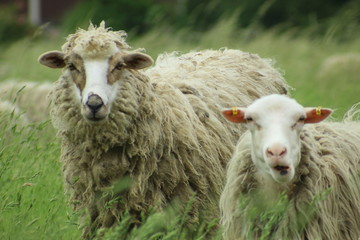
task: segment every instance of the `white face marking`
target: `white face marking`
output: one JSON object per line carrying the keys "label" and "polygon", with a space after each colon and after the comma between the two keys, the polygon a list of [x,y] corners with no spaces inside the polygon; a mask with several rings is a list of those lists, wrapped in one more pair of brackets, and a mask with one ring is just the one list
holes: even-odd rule
{"label": "white face marking", "polygon": [[92,122],[100,121],[106,119],[109,114],[111,110],[111,106],[116,96],[117,86],[117,82],[110,85],[108,82],[108,77],[109,67],[108,58],[101,59],[83,59],[84,66],[85,72],[85,83],[84,88],[80,94],[80,89],[78,89],[79,97],[82,104],[81,111],[82,115],[88,120]]}
{"label": "white face marking", "polygon": [[105,106],[111,103],[115,97],[116,89],[112,86],[108,84],[107,77],[108,67],[109,69],[108,59],[104,59],[98,60],[91,59],[89,60],[84,60],[84,66],[86,74],[86,83],[84,88],[82,92],[82,104],[86,104],[90,95],[96,94],[101,98]]}

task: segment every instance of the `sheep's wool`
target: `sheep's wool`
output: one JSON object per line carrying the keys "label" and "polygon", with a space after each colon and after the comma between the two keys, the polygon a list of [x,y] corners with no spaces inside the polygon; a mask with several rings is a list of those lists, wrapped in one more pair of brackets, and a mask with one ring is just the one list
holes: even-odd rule
{"label": "sheep's wool", "polygon": [[98,28],[91,23],[87,31],[79,28],[75,34],[71,34],[67,37],[66,42],[62,47],[62,51],[66,54],[72,52],[80,54],[84,57],[105,56],[110,56],[114,51],[117,48],[125,50],[129,49],[130,47],[125,40],[127,36],[126,31],[111,31],[110,28],[105,28],[105,22],[103,21]]}
{"label": "sheep's wool", "polygon": [[[360,235],[360,122],[347,121],[346,123],[322,123],[305,125],[301,137],[302,144],[301,161],[297,168],[293,183],[285,192],[289,201],[290,205],[282,217],[279,225],[267,230],[270,234],[269,239],[324,239],[331,240],[344,239],[348,240],[357,239]],[[237,147],[228,167],[227,183],[221,196],[220,205],[222,213],[222,223],[224,227],[224,240],[259,238],[265,231],[264,226],[248,220],[248,208],[259,206],[259,199],[249,201],[247,206],[239,208],[240,196],[244,198],[258,189],[259,181],[256,176],[256,169],[251,159],[250,135],[247,131],[242,137],[241,143]],[[325,191],[330,191],[327,196],[320,197]],[[270,201],[267,197],[264,201]],[[255,234],[249,237],[249,233]],[[313,201],[315,196],[317,200]]]}
{"label": "sheep's wool", "polygon": [[40,83],[32,82],[22,82],[17,79],[12,79],[0,83],[0,101],[7,101],[12,102],[16,100],[14,103],[16,108],[21,112],[24,112],[23,118],[24,117],[31,122],[40,122],[49,119],[49,102],[47,96],[52,88],[53,84],[49,82]]}
{"label": "sheep's wool", "polygon": [[25,125],[29,123],[28,118],[27,120],[26,116],[22,115],[19,109],[9,101],[1,101],[0,99],[0,111],[1,121],[4,121],[4,116],[6,116],[7,114],[11,121],[13,117],[12,116],[11,118],[12,114],[17,121],[17,123],[19,123],[23,125]]}
{"label": "sheep's wool", "polygon": [[[208,50],[201,52],[193,52],[181,55],[174,53],[161,55],[154,67],[145,71],[126,69],[119,88],[109,116],[105,121],[94,124],[87,122],[80,113],[81,105],[75,94],[76,89],[70,76],[65,72],[56,83],[51,95],[51,116],[62,142],[61,159],[66,188],[76,209],[85,207],[90,214],[91,228],[110,227],[127,211],[140,221],[140,212],[146,213],[152,207],[162,209],[175,201],[179,203],[177,207],[180,211],[195,193],[196,197],[190,212],[190,222],[197,222],[201,216],[209,220],[218,217],[218,199],[223,186],[225,166],[243,129],[227,122],[220,114],[220,109],[225,107],[250,104],[255,98],[272,93],[286,94],[288,87],[279,72],[273,68],[270,61],[262,59],[256,55],[234,50],[225,49],[217,51]],[[72,51],[89,51],[90,55],[103,54],[103,48],[110,49],[114,47],[129,49],[124,40],[125,32],[114,32],[101,25],[98,29],[91,25],[88,31],[79,30],[68,38],[63,50],[67,55]],[[125,178],[130,180],[129,188],[117,190],[118,182]]]}

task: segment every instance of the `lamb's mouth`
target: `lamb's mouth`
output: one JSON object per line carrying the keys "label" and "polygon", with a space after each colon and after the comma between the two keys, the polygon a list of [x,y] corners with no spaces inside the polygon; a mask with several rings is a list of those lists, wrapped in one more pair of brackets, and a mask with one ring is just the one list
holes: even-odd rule
{"label": "lamb's mouth", "polygon": [[290,167],[288,166],[275,165],[277,166],[273,167],[273,169],[276,169],[274,170],[279,171],[280,175],[286,175],[289,171]]}

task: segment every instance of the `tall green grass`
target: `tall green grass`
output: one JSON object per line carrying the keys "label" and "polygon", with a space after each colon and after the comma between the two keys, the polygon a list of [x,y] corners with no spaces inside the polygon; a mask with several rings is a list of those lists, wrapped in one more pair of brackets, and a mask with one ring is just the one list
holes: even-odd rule
{"label": "tall green grass", "polygon": [[65,239],[77,239],[79,235],[77,229],[75,215],[67,206],[65,197],[63,193],[62,178],[58,159],[60,150],[58,141],[56,140],[54,131],[48,121],[37,124],[26,124],[19,122],[17,117],[14,114],[2,112],[0,124],[0,197],[1,201],[0,206],[0,239]]}
{"label": "tall green grass", "polygon": [[[290,93],[301,103],[308,106],[324,106],[336,109],[334,118],[339,120],[349,107],[360,101],[359,62],[355,63],[350,59],[346,60],[349,64],[336,64],[326,72],[326,66],[333,57],[346,55],[350,52],[352,56],[360,55],[360,35],[354,35],[354,39],[344,43],[335,42],[330,36],[314,39],[290,31],[280,34],[275,30],[265,31],[255,28],[238,30],[234,20],[230,17],[225,18],[203,34],[182,30],[175,33],[163,26],[142,36],[130,36],[129,41],[133,48],[145,47],[148,53],[155,58],[160,52],[199,50],[208,48],[217,49],[224,47],[235,48],[258,54],[263,57],[276,60],[276,67],[282,71],[289,84],[296,89]],[[79,239],[81,234],[77,224],[77,216],[69,207],[63,191],[63,180],[61,174],[61,167],[58,161],[60,150],[59,143],[50,122],[28,125],[22,125],[13,114],[0,113],[0,200],[0,239],[10,240],[25,239]],[[0,46],[0,81],[15,79],[34,81],[55,81],[62,71],[42,67],[36,60],[40,54],[46,51],[60,48],[65,36],[60,33],[50,38],[29,37],[18,41],[7,47]],[[176,216],[165,222],[162,214],[155,214],[148,218],[145,225],[135,231],[130,239],[182,239],[182,233],[177,232],[180,219]],[[106,239],[118,239],[122,231],[121,225],[105,235]],[[201,226],[202,230],[193,239],[204,239],[201,232],[206,232],[207,226]]]}

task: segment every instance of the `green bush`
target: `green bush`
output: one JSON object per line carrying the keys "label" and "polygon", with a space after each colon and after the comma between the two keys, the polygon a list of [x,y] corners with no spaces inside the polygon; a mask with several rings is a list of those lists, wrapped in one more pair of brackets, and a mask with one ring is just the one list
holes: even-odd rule
{"label": "green bush", "polygon": [[0,43],[8,43],[18,39],[24,37],[29,34],[30,34],[35,30],[27,23],[22,23],[15,18],[17,18],[16,13],[16,9],[14,5],[10,5],[8,6],[1,6],[0,9]]}
{"label": "green bush", "polygon": [[241,1],[223,0],[212,0],[208,1],[198,0],[174,0],[170,1],[146,0],[102,0],[81,1],[64,19],[65,29],[71,32],[77,27],[87,27],[89,19],[96,24],[104,20],[115,29],[122,29],[138,35],[163,25],[165,31],[177,32],[182,29],[186,29],[203,33],[212,28],[224,17],[235,16],[235,22],[238,29],[253,27],[267,29],[275,27],[282,32],[297,28],[311,36],[322,36],[326,35],[341,40],[348,39],[353,31],[359,30],[360,22],[359,12],[360,4],[357,0],[323,0],[316,1],[308,0],[301,1],[293,0],[245,0]]}
{"label": "green bush", "polygon": [[64,23],[63,25],[66,31],[72,32],[79,27],[87,27],[91,20],[94,24],[98,24],[104,19],[109,27],[110,26],[114,29],[123,29],[128,31],[131,30],[135,33],[143,33],[149,30],[150,26],[155,24],[152,20],[158,11],[160,11],[161,6],[152,2],[152,0],[120,0],[116,1],[112,0],[90,0],[82,1],[71,11],[64,17]]}

